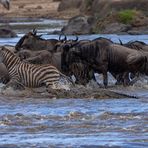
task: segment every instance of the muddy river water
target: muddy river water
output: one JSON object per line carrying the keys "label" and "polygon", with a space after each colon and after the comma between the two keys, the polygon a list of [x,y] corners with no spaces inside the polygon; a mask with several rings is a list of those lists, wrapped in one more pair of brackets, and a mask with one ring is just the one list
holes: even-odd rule
{"label": "muddy river water", "polygon": [[[40,98],[28,97],[15,97],[0,95],[0,148],[71,148],[147,148],[148,146],[148,82],[147,78],[141,78],[135,85],[125,90],[139,97],[134,99],[127,98],[117,99],[113,98],[97,99],[92,98],[82,99],[63,98],[61,99]],[[66,22],[58,20],[45,20],[41,22],[34,22],[35,25],[39,27],[39,33],[43,34],[43,38],[58,38],[58,35],[54,35],[52,34],[48,35],[47,32],[52,32],[52,30],[59,29]],[[11,22],[12,27],[18,32],[18,37],[10,39],[0,39],[0,45],[10,44],[14,46],[21,36],[30,29],[30,22],[24,22],[26,26],[24,30],[22,26],[23,22]],[[140,40],[148,43],[148,35],[139,35],[135,36],[123,35],[103,35],[117,43],[119,38],[124,42],[131,40]],[[81,39],[93,39],[102,35],[87,35],[78,37]],[[74,38],[73,36],[69,36],[69,38]],[[49,22],[51,26],[48,26]]]}

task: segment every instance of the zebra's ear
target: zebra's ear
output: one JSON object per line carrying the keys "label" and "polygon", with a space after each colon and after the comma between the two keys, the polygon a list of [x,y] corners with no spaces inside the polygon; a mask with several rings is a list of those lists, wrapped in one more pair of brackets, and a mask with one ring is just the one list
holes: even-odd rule
{"label": "zebra's ear", "polygon": [[1,48],[2,52],[3,51],[5,47],[3,45]]}

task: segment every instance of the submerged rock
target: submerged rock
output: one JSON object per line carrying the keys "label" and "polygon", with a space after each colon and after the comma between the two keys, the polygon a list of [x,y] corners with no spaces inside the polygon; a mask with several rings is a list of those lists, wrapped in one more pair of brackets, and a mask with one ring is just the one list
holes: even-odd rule
{"label": "submerged rock", "polygon": [[77,9],[81,6],[82,2],[82,0],[66,0],[68,1],[64,0],[61,0],[61,3],[59,4],[58,11],[62,11],[66,9],[77,8]]}
{"label": "submerged rock", "polygon": [[77,85],[77,86],[70,89],[71,90],[65,89],[57,89],[56,91],[56,95],[54,94],[48,93],[45,88],[26,88],[26,89],[21,91],[17,90],[18,91],[11,89],[13,88],[7,88],[6,90],[2,90],[1,93],[3,95],[14,97],[18,97],[31,98],[31,97],[38,98],[50,98],[48,99],[57,98],[55,99],[62,98],[76,98],[87,99],[85,98],[92,99],[110,99],[114,98],[118,99],[123,98],[137,98],[137,96],[130,94],[119,91],[121,90],[117,91],[118,90],[107,88],[109,89],[97,88],[99,87],[95,88],[91,89],[92,88],[85,88],[87,87]]}
{"label": "submerged rock", "polygon": [[108,24],[102,32],[102,33],[109,34],[115,34],[118,33],[116,34],[126,32],[132,27],[129,25],[124,24],[120,23],[116,23],[118,22],[114,23]]}
{"label": "submerged rock", "polygon": [[10,29],[6,28],[1,28],[0,31],[0,38],[8,38],[17,37],[17,34],[15,32]]}
{"label": "submerged rock", "polygon": [[93,26],[93,19],[92,17],[84,16],[78,16],[71,18],[68,23],[67,26],[64,26],[61,31],[66,34],[91,34],[93,29],[92,24]]}

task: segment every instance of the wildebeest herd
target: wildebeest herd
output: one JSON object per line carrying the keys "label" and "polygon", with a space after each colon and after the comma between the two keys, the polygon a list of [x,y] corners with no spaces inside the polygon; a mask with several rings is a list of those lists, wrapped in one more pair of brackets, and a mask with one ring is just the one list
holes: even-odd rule
{"label": "wildebeest herd", "polygon": [[[50,85],[54,81],[55,77],[59,79],[59,74],[62,73],[69,77],[74,75],[76,79],[75,83],[85,85],[92,79],[96,80],[95,73],[103,74],[103,84],[105,88],[108,86],[108,71],[116,80],[116,84],[120,84],[125,86],[133,84],[136,80],[140,74],[148,75],[148,45],[143,42],[139,41],[135,41],[124,44],[120,41],[120,44],[114,43],[110,40],[106,38],[100,37],[93,40],[78,40],[78,36],[73,40],[68,40],[65,35],[60,35],[58,39],[42,39],[40,35],[37,35],[36,29],[26,34],[19,40],[15,47],[14,55],[23,63],[28,63],[26,64],[21,64],[24,66],[17,66],[17,70],[12,68],[8,68],[10,60],[12,62],[12,58],[6,55],[8,62],[6,65],[8,72],[8,74],[2,77],[1,76],[1,81],[10,84],[12,77],[16,76],[16,71],[17,71],[17,75],[21,75],[22,81],[18,81],[19,83],[19,87],[23,85],[33,87],[39,85],[33,85],[38,83],[40,79],[44,80],[41,83],[45,83],[48,81]],[[28,64],[29,65],[33,65],[38,64],[35,67],[43,66],[47,64],[54,65],[55,69],[51,66],[47,67],[40,71],[45,71],[49,68],[51,70],[47,70],[50,75],[48,80],[44,73],[38,72],[41,68],[29,68]],[[7,50],[3,46],[1,52]],[[11,65],[16,64],[14,60]],[[33,75],[39,76],[34,78]],[[32,83],[32,85],[28,85],[28,83]],[[26,71],[24,76],[23,74],[25,70]],[[0,55],[2,57],[2,52]]]}

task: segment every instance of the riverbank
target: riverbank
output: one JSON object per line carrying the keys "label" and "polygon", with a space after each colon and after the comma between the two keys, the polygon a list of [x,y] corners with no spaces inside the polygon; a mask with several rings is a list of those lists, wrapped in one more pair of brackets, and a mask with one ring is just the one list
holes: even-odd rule
{"label": "riverbank", "polygon": [[61,0],[35,0],[35,4],[33,0],[27,1],[19,0],[11,1],[11,7],[9,11],[1,7],[0,12],[1,17],[0,22],[8,23],[14,19],[20,21],[20,18],[26,18],[30,21],[36,19],[42,18],[51,19],[64,19],[69,20],[68,26],[63,27],[62,32],[66,34],[123,34],[129,34],[133,35],[144,34],[148,34],[148,22],[147,3],[143,0],[140,1],[136,0],[129,1],[125,0],[110,0],[109,2],[106,0],[98,0],[100,1],[95,0],[91,1],[87,0],[71,0],[67,1]]}
{"label": "riverbank", "polygon": [[90,34],[94,33],[103,34],[129,34],[133,35],[142,34],[148,34],[148,23],[147,2],[143,0],[140,1],[136,0],[109,0],[111,1],[105,0],[92,0],[94,1],[86,0],[70,0],[66,2],[62,0],[58,8],[59,12],[62,12],[71,10],[75,10],[79,11],[79,15],[74,17],[70,19],[68,24],[62,31],[66,34]]}
{"label": "riverbank", "polygon": [[[75,11],[70,13],[60,12],[58,12],[58,8],[60,3],[60,1],[48,0],[35,0],[37,1],[31,0],[27,1],[21,0],[12,0],[11,3],[10,9],[9,11],[7,10],[1,6],[0,7],[0,12],[1,20],[3,19],[7,19],[8,22],[8,19],[12,20],[14,18],[29,18],[30,21],[31,17],[33,19],[40,18],[44,18],[49,19],[47,18],[62,19],[68,19],[75,15],[77,13]],[[74,13],[76,13],[75,14],[71,14]]]}
{"label": "riverbank", "polygon": [[[109,99],[113,98],[117,99],[126,98],[138,98],[135,94],[131,92],[129,93],[128,89],[122,86],[111,86],[107,89],[101,88],[98,86],[93,87],[89,86],[86,87],[86,86],[77,85],[76,87],[71,87],[69,90],[65,89],[57,89],[56,91],[56,95],[54,94],[49,94],[44,87],[38,88],[27,88],[24,90],[13,90],[12,88],[8,88],[5,90],[1,90],[1,96],[14,97],[34,98],[50,98],[50,99],[54,98],[58,99],[61,98],[65,98],[86,99]],[[124,92],[120,91],[123,90],[124,90]],[[63,86],[66,87],[68,86]]]}

